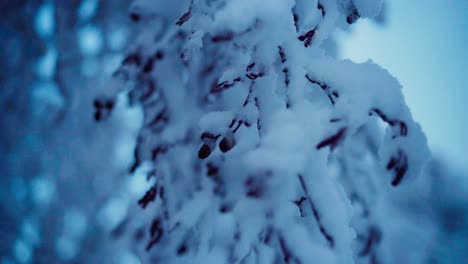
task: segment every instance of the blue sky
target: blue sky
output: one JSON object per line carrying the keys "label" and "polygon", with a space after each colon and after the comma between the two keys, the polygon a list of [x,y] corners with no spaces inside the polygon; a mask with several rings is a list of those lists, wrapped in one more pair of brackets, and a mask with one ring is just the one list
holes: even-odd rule
{"label": "blue sky", "polygon": [[454,161],[456,165],[468,167],[468,156],[466,152],[468,148],[468,27],[468,0],[428,0],[420,1],[392,0],[387,2],[388,13],[386,26],[382,27],[366,20],[360,20],[353,28],[351,34],[346,32],[338,32],[337,36],[341,47],[340,57],[362,62],[370,58],[388,70],[399,79],[403,86],[403,92],[414,116],[421,124],[428,137],[430,145],[434,152]]}

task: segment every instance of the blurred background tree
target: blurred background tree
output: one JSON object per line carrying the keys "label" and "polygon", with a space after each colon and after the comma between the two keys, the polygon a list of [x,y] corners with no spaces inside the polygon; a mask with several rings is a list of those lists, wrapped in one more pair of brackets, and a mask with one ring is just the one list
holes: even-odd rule
{"label": "blurred background tree", "polygon": [[[127,207],[134,203],[127,202],[127,189],[126,160],[130,159],[132,150],[132,127],[138,126],[138,115],[136,111],[136,123],[110,122],[103,126],[96,126],[93,117],[93,100],[103,83],[107,83],[112,72],[121,61],[123,52],[132,33],[128,15],[128,1],[107,1],[85,0],[81,1],[4,1],[0,4],[4,14],[1,20],[0,33],[2,37],[1,47],[0,96],[2,114],[0,118],[1,135],[0,140],[0,166],[4,176],[0,178],[1,216],[0,234],[2,238],[0,253],[3,263],[56,263],[69,261],[84,262],[104,261],[112,257],[102,253],[106,243],[103,234],[116,227],[108,218],[126,217]],[[126,248],[114,257],[120,254],[127,254],[131,247]]]}

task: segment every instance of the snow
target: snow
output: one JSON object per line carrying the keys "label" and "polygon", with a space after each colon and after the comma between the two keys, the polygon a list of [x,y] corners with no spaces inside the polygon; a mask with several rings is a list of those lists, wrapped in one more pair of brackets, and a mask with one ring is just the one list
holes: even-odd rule
{"label": "snow", "polygon": [[14,244],[13,249],[13,253],[16,259],[19,263],[29,263],[33,255],[32,249],[31,248],[25,241],[21,240],[17,240]]}
{"label": "snow", "polygon": [[69,261],[73,259],[76,256],[77,252],[77,246],[75,242],[69,238],[67,237],[61,237],[56,240],[55,249],[56,247],[56,252],[60,259],[64,261]]}
{"label": "snow", "polygon": [[125,218],[128,212],[128,202],[126,198],[114,198],[105,204],[103,208],[101,208],[97,215],[97,219],[99,224],[102,229],[109,231],[117,227],[117,225],[121,223]]}
{"label": "snow", "polygon": [[99,53],[103,47],[103,39],[102,34],[98,28],[94,26],[90,25],[89,25],[79,29],[78,33],[79,37],[79,44],[82,54],[87,55],[95,55]]}
{"label": "snow", "polygon": [[35,29],[38,34],[42,37],[46,38],[50,36],[54,31],[55,27],[54,12],[54,5],[50,2],[43,4],[39,9],[35,17],[34,24]]}
{"label": "snow", "polygon": [[87,20],[93,17],[97,11],[99,3],[99,1],[97,0],[85,0],[81,2],[78,12],[80,19],[85,20]]}
{"label": "snow", "polygon": [[[185,9],[166,8],[158,3],[137,1],[132,10],[142,15],[144,21],[129,53],[133,59],[125,61],[118,71],[129,79],[117,89],[133,96],[133,102],[142,106],[144,121],[138,136],[135,158],[136,165],[151,164],[156,171],[157,185],[164,190],[152,207],[154,217],[164,231],[164,236],[150,254],[169,263],[183,263],[183,259],[193,258],[195,263],[224,263],[230,261],[248,263],[270,263],[287,258],[290,262],[353,263],[366,243],[357,237],[376,235],[369,232],[374,223],[364,212],[374,212],[376,201],[391,186],[406,185],[420,173],[429,156],[425,136],[406,105],[398,81],[389,73],[371,61],[358,64],[348,61],[340,61],[326,55],[321,45],[346,18],[349,11],[342,7],[354,3],[361,17],[370,17],[378,12],[382,1],[278,1],[250,0],[205,2],[193,0],[184,2]],[[164,13],[164,19],[170,18],[167,28],[155,27],[157,14]],[[376,124],[378,118],[386,125],[385,133]],[[146,63],[153,63],[150,71],[145,70]],[[157,51],[163,52],[165,56],[156,57]],[[375,255],[376,245],[368,250]],[[180,253],[180,243],[184,243],[183,249]]]}
{"label": "snow", "polygon": [[39,176],[35,178],[34,178],[32,182],[31,183],[31,189],[32,197],[33,201],[39,205],[46,206],[48,206],[52,200],[54,196],[55,190],[55,184],[48,179],[47,177],[43,176]]}

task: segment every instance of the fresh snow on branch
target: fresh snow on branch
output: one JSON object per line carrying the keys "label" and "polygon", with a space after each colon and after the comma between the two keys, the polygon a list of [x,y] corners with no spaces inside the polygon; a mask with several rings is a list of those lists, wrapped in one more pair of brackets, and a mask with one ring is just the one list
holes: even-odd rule
{"label": "fresh snow on branch", "polygon": [[405,103],[399,82],[385,70],[370,61],[358,64],[346,60],[340,61],[326,55],[321,45],[338,26],[353,23],[361,17],[372,17],[378,14],[382,1],[344,0],[241,0],[231,1],[217,0],[165,1],[135,0],[130,15],[140,29],[119,69],[115,73],[116,82],[111,84],[108,93],[95,99],[96,121],[103,121],[111,114],[116,94],[126,94],[131,105],[138,105],[143,109],[144,118],[139,134],[130,173],[137,171],[143,164],[149,164],[148,177],[154,179],[154,184],[139,202],[152,219],[149,224],[148,254],[155,263],[380,263],[379,245],[386,235],[373,214],[380,196],[391,188],[403,185],[420,173],[429,156],[426,138]]}

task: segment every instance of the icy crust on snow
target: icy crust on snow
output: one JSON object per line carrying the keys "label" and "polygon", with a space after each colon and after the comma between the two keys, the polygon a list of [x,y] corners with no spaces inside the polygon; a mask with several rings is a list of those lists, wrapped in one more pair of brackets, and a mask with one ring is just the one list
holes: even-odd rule
{"label": "icy crust on snow", "polygon": [[[157,179],[153,187],[138,201],[154,219],[149,223],[150,235],[146,248],[152,260],[168,263],[184,263],[191,259],[195,263],[361,263],[378,255],[373,222],[368,215],[360,212],[372,210],[372,202],[380,191],[390,184],[396,186],[417,175],[428,156],[426,139],[406,106],[397,80],[372,62],[358,64],[326,57],[320,46],[340,23],[362,16],[370,16],[378,11],[381,1],[311,1],[299,0],[177,1],[177,5],[165,0],[152,1],[136,0],[130,16],[141,29],[116,75],[124,83],[119,88],[128,94],[130,103],[142,105],[144,121],[137,140],[133,164],[129,170],[133,173],[144,161],[153,165],[147,177]],[[384,134],[377,126],[377,119],[388,125]],[[357,239],[358,235],[371,237],[371,248],[368,242]]]}

